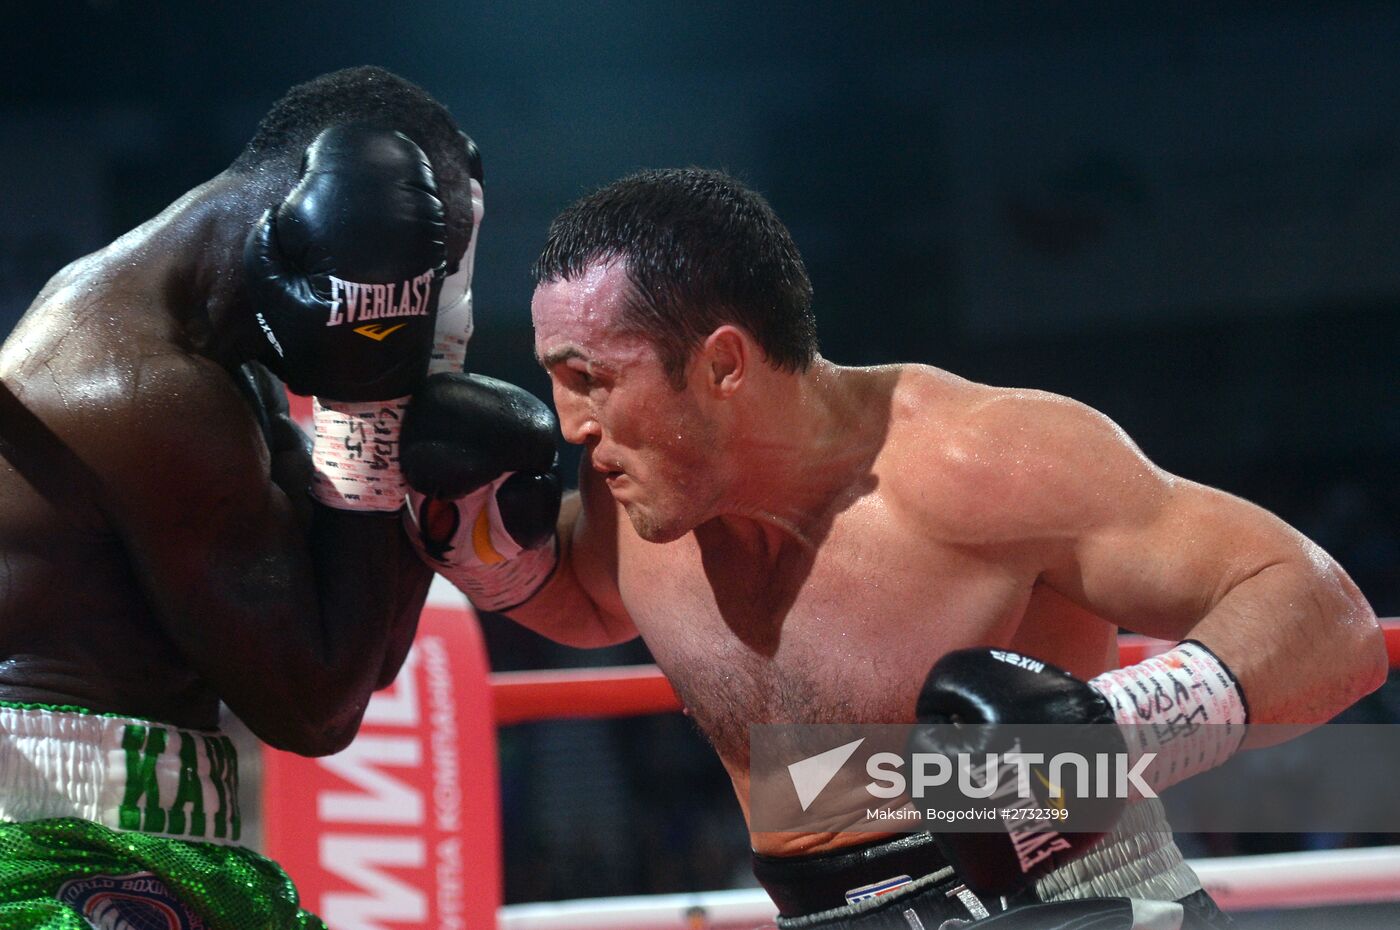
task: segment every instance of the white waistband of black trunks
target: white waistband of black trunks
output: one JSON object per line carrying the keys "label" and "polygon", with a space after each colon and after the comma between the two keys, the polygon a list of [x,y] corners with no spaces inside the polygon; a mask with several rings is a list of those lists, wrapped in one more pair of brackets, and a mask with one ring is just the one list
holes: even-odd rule
{"label": "white waistband of black trunks", "polygon": [[1082,857],[1046,875],[1036,883],[1037,896],[1042,902],[1092,897],[1121,897],[1165,901],[1179,900],[1202,890],[1200,881],[1177,847],[1160,799],[1149,799],[1128,805],[1113,832],[1105,836]]}

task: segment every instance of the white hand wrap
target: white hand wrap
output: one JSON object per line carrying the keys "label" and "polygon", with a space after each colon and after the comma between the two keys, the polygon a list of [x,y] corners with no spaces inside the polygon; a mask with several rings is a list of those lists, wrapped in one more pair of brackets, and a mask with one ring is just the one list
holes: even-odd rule
{"label": "white hand wrap", "polygon": [[[313,496],[324,504],[340,509],[391,512],[401,508],[408,489],[399,469],[399,433],[408,397],[388,401],[367,403],[314,402]],[[471,179],[473,222],[472,236],[457,271],[442,283],[428,373],[461,372],[465,367],[466,348],[473,329],[471,283],[480,222],[485,212],[481,184]]]}
{"label": "white hand wrap", "polygon": [[442,287],[436,320],[434,344],[429,365],[429,375],[444,372],[457,373],[464,371],[467,346],[474,327],[471,285],[474,268],[474,256],[479,236],[479,227],[484,215],[484,199],[481,185],[473,178],[471,182],[473,229],[468,247],[456,272],[446,278]]}
{"label": "white hand wrap", "polygon": [[399,467],[399,434],[408,397],[381,402],[345,403],[314,399],[313,477],[311,491],[314,498],[332,508],[362,511],[393,512],[401,508],[408,488]]}
{"label": "white hand wrap", "polygon": [[1230,672],[1208,649],[1195,642],[1186,642],[1167,652],[1129,667],[1106,672],[1088,682],[1107,698],[1128,740],[1129,763],[1134,763],[1146,753],[1158,754],[1144,774],[1144,781],[1157,792],[1192,776],[1222,764],[1237,751],[1245,735],[1247,710],[1239,685]]}
{"label": "white hand wrap", "polygon": [[[424,560],[465,594],[479,610],[501,611],[517,606],[534,594],[551,576],[559,558],[556,537],[533,549],[522,549],[505,529],[496,500],[496,491],[513,473],[507,473],[459,500],[430,499],[409,489],[408,535]],[[441,294],[428,374],[459,373],[465,370],[466,349],[474,328],[471,285],[480,225],[484,216],[484,197],[481,183],[471,179],[473,222],[472,237],[457,271],[445,280]]]}
{"label": "white hand wrap", "polygon": [[427,498],[410,490],[409,535],[424,560],[470,599],[475,608],[501,612],[524,603],[546,583],[558,563],[557,537],[552,535],[544,544],[525,550],[507,533],[496,502],[496,491],[514,472],[509,472],[456,501]]}

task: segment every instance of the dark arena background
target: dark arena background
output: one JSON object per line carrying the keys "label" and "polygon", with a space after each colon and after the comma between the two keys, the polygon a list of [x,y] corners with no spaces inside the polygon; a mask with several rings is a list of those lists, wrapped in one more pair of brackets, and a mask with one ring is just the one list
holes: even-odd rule
{"label": "dark arena background", "polygon": [[[1305,532],[1341,561],[1382,617],[1400,616],[1400,4],[1358,2],[1185,4],[933,2],[916,4],[562,3],[170,2],[9,3],[0,46],[0,333],[7,333],[51,274],[147,218],[231,162],[268,106],[292,84],[347,65],[380,64],[422,85],[450,109],[484,154],[486,214],[474,279],[476,326],[467,366],[550,395],[532,352],[529,270],[551,217],[580,194],[638,168],[695,165],[726,169],[765,195],[792,231],[812,275],[822,354],[841,364],[922,361],[976,380],[1062,392],[1108,413],[1164,468],[1256,501]],[[752,887],[746,833],[724,770],[683,714],[503,724],[498,745],[505,904]],[[640,643],[595,652],[570,651],[489,614],[481,618],[493,672],[648,663]],[[1239,911],[1242,927],[1395,927],[1399,914],[1399,857],[1384,860],[1394,877],[1367,902]],[[1179,837],[1191,859],[1400,845],[1391,834],[1209,834]],[[1357,721],[1400,723],[1400,691],[1392,684],[1347,712]],[[360,927],[426,927],[387,906]],[[462,843],[498,842],[466,820]],[[688,926],[727,926],[699,907]],[[249,823],[262,830],[255,791]]]}

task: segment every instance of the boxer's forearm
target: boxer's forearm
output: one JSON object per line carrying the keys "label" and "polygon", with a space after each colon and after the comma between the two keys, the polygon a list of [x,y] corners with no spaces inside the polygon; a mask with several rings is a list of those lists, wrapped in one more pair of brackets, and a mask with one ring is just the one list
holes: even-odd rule
{"label": "boxer's forearm", "polygon": [[507,616],[528,629],[559,643],[580,648],[595,648],[609,645],[632,638],[636,633],[620,636],[613,635],[601,612],[574,577],[570,566],[566,561],[560,564],[551,580],[525,604],[507,611]]}
{"label": "boxer's forearm", "polygon": [[265,742],[306,755],[319,755],[339,750],[354,736],[372,691],[391,683],[409,648],[432,576],[409,547],[395,517],[352,513],[316,505],[308,541],[316,592],[317,613],[282,631],[281,655],[296,658],[292,667],[273,689],[285,699],[277,701],[259,700],[254,723],[244,710],[244,720]]}
{"label": "boxer's forearm", "polygon": [[389,635],[385,645],[379,673],[375,685],[375,690],[389,687],[396,679],[416,636],[419,622],[434,574],[427,568],[406,539],[400,547],[400,556],[395,579],[397,586],[395,601],[398,612],[390,622]]}
{"label": "boxer's forearm", "polygon": [[620,608],[620,598],[612,608],[600,601],[596,591],[601,588],[613,589],[603,578],[593,577],[594,584],[586,583],[585,578],[601,575],[596,563],[598,555],[587,548],[593,544],[588,533],[580,531],[583,514],[580,494],[575,492],[565,496],[561,508],[557,531],[559,542],[559,563],[551,579],[524,604],[507,612],[512,619],[539,634],[563,644],[583,648],[603,647],[635,638],[637,632]]}
{"label": "boxer's forearm", "polygon": [[[1274,563],[1232,587],[1188,634],[1213,650],[1240,682],[1249,706],[1250,724],[1318,724],[1326,721],[1384,682],[1388,668],[1384,639],[1372,609],[1344,571],[1315,546],[1308,554]],[[1250,739],[1250,745],[1267,736],[1261,732]]]}

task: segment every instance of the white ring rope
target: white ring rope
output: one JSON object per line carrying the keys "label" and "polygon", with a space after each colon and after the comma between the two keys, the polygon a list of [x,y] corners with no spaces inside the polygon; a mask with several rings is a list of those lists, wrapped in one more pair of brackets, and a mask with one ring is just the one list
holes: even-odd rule
{"label": "white ring rope", "polygon": [[[1400,846],[1214,858],[1191,861],[1203,884],[1225,911],[1400,901]],[[503,906],[499,913],[499,930],[749,930],[773,923],[774,907],[764,892],[757,888],[683,894],[606,898]]]}

